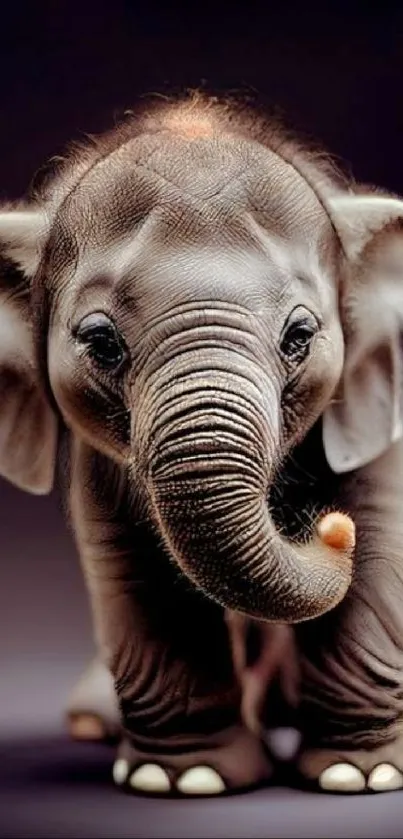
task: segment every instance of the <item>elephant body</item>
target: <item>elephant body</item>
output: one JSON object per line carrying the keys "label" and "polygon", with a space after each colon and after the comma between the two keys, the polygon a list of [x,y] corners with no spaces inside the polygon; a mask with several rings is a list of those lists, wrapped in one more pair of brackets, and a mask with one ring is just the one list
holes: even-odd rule
{"label": "elephant body", "polygon": [[403,485],[402,412],[402,200],[346,182],[332,168],[249,109],[195,97],[147,109],[77,152],[27,200],[0,213],[0,319],[0,378],[4,395],[0,409],[0,472],[23,490],[40,493],[51,490],[61,433],[67,433],[69,452],[68,508],[91,604],[99,660],[71,698],[68,712],[77,736],[122,733],[113,779],[124,787],[157,793],[214,794],[267,782],[273,770],[261,730],[272,722],[269,685],[277,680],[303,737],[296,761],[302,776],[328,790],[379,790],[403,787],[403,574],[400,505]]}

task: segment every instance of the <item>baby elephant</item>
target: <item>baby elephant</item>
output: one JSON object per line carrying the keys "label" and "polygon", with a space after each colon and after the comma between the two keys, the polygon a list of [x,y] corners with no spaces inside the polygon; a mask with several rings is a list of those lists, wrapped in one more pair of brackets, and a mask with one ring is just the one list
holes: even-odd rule
{"label": "baby elephant", "polygon": [[266,782],[271,773],[270,759],[258,731],[245,724],[241,708],[242,681],[233,665],[226,614],[258,620],[276,642],[276,623],[294,635],[299,674],[297,717],[302,739],[296,761],[301,777],[327,790],[385,790],[403,787],[403,441],[403,200],[348,184],[323,159],[285,136],[252,108],[195,96],[143,109],[110,133],[77,150],[21,204],[5,206],[0,214],[1,277],[0,282],[0,473],[26,492],[48,493],[53,486],[59,441],[67,435],[69,450],[69,510],[89,594],[100,658],[113,676],[123,734],[114,770],[115,781],[127,789],[188,794],[222,793]]}

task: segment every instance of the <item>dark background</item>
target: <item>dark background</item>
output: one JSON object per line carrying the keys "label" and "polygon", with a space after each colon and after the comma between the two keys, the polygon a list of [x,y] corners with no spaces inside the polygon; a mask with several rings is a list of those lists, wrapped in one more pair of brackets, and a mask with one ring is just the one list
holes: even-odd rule
{"label": "dark background", "polygon": [[[185,10],[166,4],[164,9],[127,2],[44,2],[20,3],[9,1],[0,12],[0,198],[20,197],[37,169],[52,155],[63,150],[66,141],[105,129],[141,95],[205,85],[208,89],[255,91],[267,105],[284,113],[291,124],[319,140],[359,178],[403,194],[403,9],[399,3],[333,5],[324,3],[322,13],[306,4],[266,4],[264,13],[247,4],[226,10],[188,4]],[[1,482],[0,639],[0,837],[213,836],[315,836],[403,836],[403,792],[377,796],[342,798],[291,791],[286,786],[221,801],[152,802],[125,796],[111,787],[110,770],[114,752],[107,748],[69,744],[63,732],[62,709],[67,694],[93,650],[88,605],[72,541],[64,525],[56,493],[48,498],[32,498]]]}

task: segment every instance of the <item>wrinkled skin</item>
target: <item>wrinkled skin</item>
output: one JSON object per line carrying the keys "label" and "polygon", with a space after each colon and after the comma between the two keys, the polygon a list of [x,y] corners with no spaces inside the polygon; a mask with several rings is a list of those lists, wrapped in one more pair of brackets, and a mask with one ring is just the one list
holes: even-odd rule
{"label": "wrinkled skin", "polygon": [[[115,781],[135,790],[205,794],[244,788],[268,780],[272,768],[261,735],[266,685],[278,671],[303,737],[297,764],[303,776],[327,789],[376,790],[402,786],[403,638],[400,501],[403,478],[401,436],[402,202],[384,195],[351,190],[302,149],[250,115],[199,100],[165,106],[140,116],[75,155],[36,197],[0,213],[0,238],[3,267],[0,289],[1,340],[0,473],[28,492],[45,493],[53,486],[59,434],[66,428],[69,444],[69,509],[91,602],[100,661],[71,697],[69,716],[76,737],[124,734],[114,772]],[[255,620],[264,640],[258,661],[249,667],[245,654],[246,627]]]}

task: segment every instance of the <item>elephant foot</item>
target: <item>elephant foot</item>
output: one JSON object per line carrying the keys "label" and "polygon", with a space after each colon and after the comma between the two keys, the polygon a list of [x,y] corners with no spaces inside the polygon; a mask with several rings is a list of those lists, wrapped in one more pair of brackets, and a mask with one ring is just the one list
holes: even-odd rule
{"label": "elephant foot", "polygon": [[65,713],[68,732],[73,739],[88,741],[108,741],[118,739],[121,729],[119,711],[112,676],[100,659],[97,658],[91,661],[70,694]]}
{"label": "elephant foot", "polygon": [[261,742],[243,727],[238,726],[225,731],[213,740],[210,736],[205,738],[206,747],[195,751],[190,750],[179,753],[146,752],[134,747],[127,739],[121,743],[113,769],[113,777],[115,784],[128,792],[161,796],[214,796],[260,786],[271,779],[272,768]]}
{"label": "elephant foot", "polygon": [[403,736],[399,736],[393,741],[372,750],[332,750],[316,748],[302,751],[298,759],[297,767],[300,774],[309,782],[313,783],[323,791],[338,793],[382,792],[403,789]]}
{"label": "elephant foot", "polygon": [[70,736],[76,740],[93,741],[109,739],[104,722],[101,718],[94,714],[67,712],[67,725]]}

